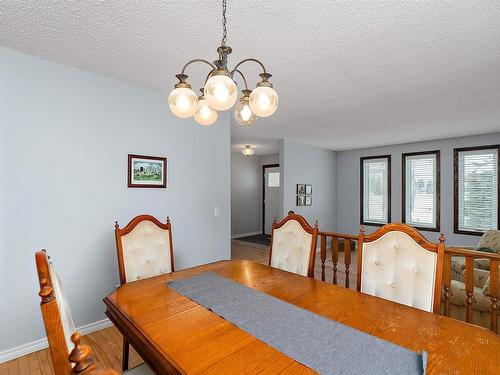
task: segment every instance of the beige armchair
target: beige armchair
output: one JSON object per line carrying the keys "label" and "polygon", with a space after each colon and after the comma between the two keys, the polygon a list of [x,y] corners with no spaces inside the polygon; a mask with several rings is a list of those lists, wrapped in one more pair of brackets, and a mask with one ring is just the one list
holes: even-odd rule
{"label": "beige armchair", "polygon": [[[489,295],[490,277],[490,259],[474,259],[474,290],[472,298],[472,318],[474,324],[489,328],[491,323],[491,300]],[[450,316],[460,320],[466,320],[467,304],[466,302],[467,298],[465,286],[465,257],[452,257],[451,270],[450,309]],[[481,238],[477,247],[460,247],[462,248],[500,254],[500,230],[491,230],[485,232]],[[500,315],[499,311],[496,315]]]}

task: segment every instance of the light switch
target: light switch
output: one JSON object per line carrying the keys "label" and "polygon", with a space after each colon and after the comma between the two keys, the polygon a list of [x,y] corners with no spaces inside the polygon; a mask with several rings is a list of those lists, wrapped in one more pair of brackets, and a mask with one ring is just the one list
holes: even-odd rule
{"label": "light switch", "polygon": [[214,215],[215,217],[219,217],[220,215],[220,207],[216,206],[215,208],[214,206]]}

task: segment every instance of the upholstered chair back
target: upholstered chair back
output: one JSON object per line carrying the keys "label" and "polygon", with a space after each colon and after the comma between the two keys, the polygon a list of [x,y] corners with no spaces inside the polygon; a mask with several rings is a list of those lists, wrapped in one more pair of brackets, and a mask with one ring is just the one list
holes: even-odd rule
{"label": "upholstered chair back", "polygon": [[269,266],[305,276],[314,277],[314,267],[316,247],[318,231],[317,224],[313,229],[302,216],[297,215],[290,211],[288,216],[283,219],[280,223],[273,223]]}
{"label": "upholstered chair back", "polygon": [[484,233],[480,239],[478,246],[479,250],[483,250],[486,249],[491,250],[491,251],[496,253],[500,253],[500,230],[489,230]]}
{"label": "upholstered chair back", "polygon": [[358,291],[431,312],[439,313],[439,307],[444,250],[444,237],[441,236],[439,244],[434,244],[428,241],[412,227],[402,224],[388,224],[369,236],[364,236],[363,229],[360,235],[358,257]]}
{"label": "upholstered chair back", "polygon": [[115,234],[121,284],[162,274],[174,271],[174,265],[172,239],[171,224],[168,218],[165,225],[152,216],[148,215],[140,215],[131,220],[127,226],[120,229],[116,221],[115,230]]}
{"label": "upholstered chair back", "polygon": [[95,368],[95,365],[90,356],[90,351],[88,347],[80,343],[80,333],[75,330],[67,298],[66,297],[59,278],[51,262],[50,264],[45,250],[36,252],[35,256],[40,288],[39,294],[41,298],[41,309],[51,354],[54,370],[56,375],[67,375],[71,373],[77,373]]}

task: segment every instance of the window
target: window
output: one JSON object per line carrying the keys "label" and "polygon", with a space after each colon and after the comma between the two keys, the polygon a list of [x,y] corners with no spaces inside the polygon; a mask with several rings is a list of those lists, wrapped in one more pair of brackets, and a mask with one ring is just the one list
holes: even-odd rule
{"label": "window", "polygon": [[268,187],[279,187],[280,185],[280,173],[278,172],[269,172],[268,175]]}
{"label": "window", "polygon": [[498,159],[500,148],[499,144],[494,146],[477,147],[454,149],[454,225],[455,233],[475,234],[481,235],[486,230],[498,228],[499,207],[498,203],[499,193],[499,168]]}
{"label": "window", "polygon": [[407,153],[402,155],[402,172],[403,180],[402,201],[403,213],[402,211],[403,222],[422,230],[429,230],[438,231],[440,226],[440,151],[430,151],[429,152]]}
{"label": "window", "polygon": [[361,193],[360,212],[360,220],[361,224],[378,225],[382,225],[390,221],[391,195],[390,185],[391,183],[391,158],[389,154],[384,156],[364,157],[360,158],[360,189]]}

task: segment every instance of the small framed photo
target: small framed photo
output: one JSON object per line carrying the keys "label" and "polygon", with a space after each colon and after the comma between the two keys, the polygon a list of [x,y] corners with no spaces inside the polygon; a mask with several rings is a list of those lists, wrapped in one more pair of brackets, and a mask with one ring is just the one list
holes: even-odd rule
{"label": "small framed photo", "polygon": [[167,158],[150,156],[129,154],[128,157],[128,188],[166,188],[167,180]]}
{"label": "small framed photo", "polygon": [[312,185],[306,184],[305,187],[305,194],[308,195],[312,195]]}
{"label": "small framed photo", "polygon": [[305,196],[303,195],[297,195],[296,207],[297,206],[304,206],[305,204]]}
{"label": "small framed photo", "polygon": [[299,194],[305,194],[306,189],[304,184],[297,184],[297,189],[296,193]]}
{"label": "small framed photo", "polygon": [[308,206],[312,206],[312,196],[305,196],[305,204],[303,205]]}

